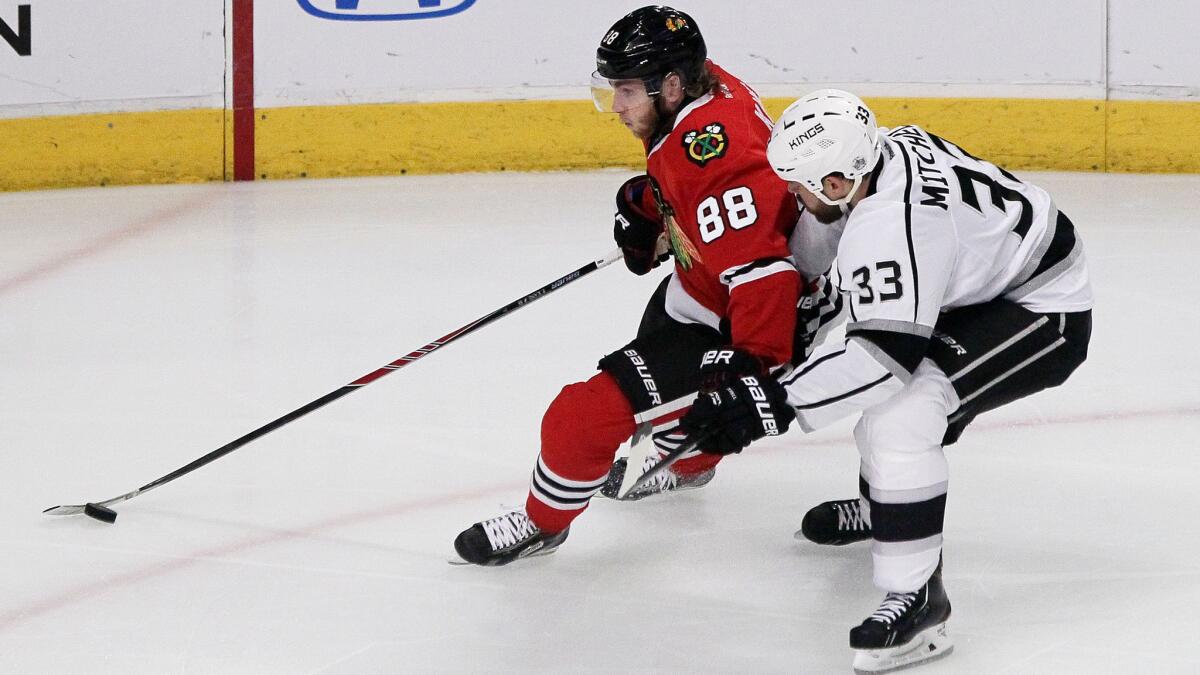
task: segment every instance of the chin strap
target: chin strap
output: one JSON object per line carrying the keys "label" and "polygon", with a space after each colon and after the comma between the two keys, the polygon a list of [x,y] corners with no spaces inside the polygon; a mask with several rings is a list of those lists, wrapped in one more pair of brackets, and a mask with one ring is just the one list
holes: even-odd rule
{"label": "chin strap", "polygon": [[862,182],[864,175],[869,175],[868,173],[854,177],[851,188],[845,197],[836,200],[829,198],[823,191],[813,193],[821,202],[829,206],[835,206],[839,208],[844,216],[848,214],[851,209],[849,202],[857,192]]}
{"label": "chin strap", "polygon": [[[884,160],[881,152],[877,151],[877,158],[873,169],[854,178],[851,188],[845,197],[837,200],[834,200],[825,195],[823,189],[813,193],[821,202],[829,206],[834,206],[838,207],[843,215],[848,214],[852,208],[849,204],[849,202],[857,192],[864,178],[874,179],[880,171]],[[869,189],[868,194],[872,193]]]}

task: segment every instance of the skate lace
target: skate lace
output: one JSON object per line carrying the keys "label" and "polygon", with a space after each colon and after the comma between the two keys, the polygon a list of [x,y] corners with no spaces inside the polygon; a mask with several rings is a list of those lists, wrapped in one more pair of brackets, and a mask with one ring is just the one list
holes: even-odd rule
{"label": "skate lace", "polygon": [[[677,482],[678,477],[672,469],[668,469],[655,476],[651,482],[643,486],[643,491],[656,492],[666,491],[674,488]],[[665,457],[666,453],[660,448],[658,452],[647,456],[643,464],[642,473],[644,474],[659,463]]]}
{"label": "skate lace", "polygon": [[913,604],[919,594],[915,593],[889,593],[885,598],[878,609],[869,617],[867,621],[878,621],[890,625],[899,619],[902,614]]}
{"label": "skate lace", "polygon": [[870,524],[862,510],[858,500],[849,500],[851,501],[833,503],[833,506],[838,516],[838,529],[842,531],[865,531],[870,528]]}
{"label": "skate lace", "polygon": [[493,550],[500,550],[511,546],[540,532],[523,510],[517,510],[485,521],[481,523],[490,545]]}

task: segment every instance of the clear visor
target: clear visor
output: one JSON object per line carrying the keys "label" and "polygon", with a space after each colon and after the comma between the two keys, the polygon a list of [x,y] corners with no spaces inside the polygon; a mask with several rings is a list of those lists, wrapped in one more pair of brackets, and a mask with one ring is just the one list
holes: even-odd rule
{"label": "clear visor", "polygon": [[618,80],[609,80],[598,73],[594,72],[591,79],[591,88],[593,100],[598,110],[602,112],[621,113],[651,103],[653,99],[646,89],[645,83],[641,79]]}

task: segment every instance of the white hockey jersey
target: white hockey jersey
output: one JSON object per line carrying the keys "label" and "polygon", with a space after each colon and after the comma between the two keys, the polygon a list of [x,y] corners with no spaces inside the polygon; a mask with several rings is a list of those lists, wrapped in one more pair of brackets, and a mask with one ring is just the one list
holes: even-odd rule
{"label": "white hockey jersey", "polygon": [[1047,192],[913,125],[883,130],[882,166],[869,194],[851,209],[837,248],[835,279],[849,306],[846,343],[823,346],[784,382],[801,427],[809,431],[886,400],[903,386],[922,359],[940,312],[1004,297],[1038,313],[1073,312],[1091,309],[1093,301],[1082,245],[1069,221],[1061,216]]}

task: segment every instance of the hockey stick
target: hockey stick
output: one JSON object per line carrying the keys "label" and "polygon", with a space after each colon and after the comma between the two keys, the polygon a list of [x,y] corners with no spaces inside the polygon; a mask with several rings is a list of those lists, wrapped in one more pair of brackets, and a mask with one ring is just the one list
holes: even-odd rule
{"label": "hockey stick", "polygon": [[634,433],[630,440],[630,447],[626,460],[626,469],[617,493],[618,500],[622,499],[628,495],[636,481],[632,467],[640,467],[644,465],[646,459],[655,449],[652,433],[653,429],[650,421],[639,424],[636,428]]}
{"label": "hockey stick", "polygon": [[[658,475],[665,471],[684,456],[717,434],[715,430],[710,430],[706,433],[702,433],[694,438],[690,438],[677,448],[668,452],[660,461],[640,476],[634,481],[624,480],[618,495],[618,499],[622,499],[627,495],[649,483]],[[776,380],[780,380],[792,371],[790,367],[781,367],[770,375]],[[627,466],[627,478],[629,469],[632,465],[630,462]]]}
{"label": "hockey stick", "polygon": [[415,350],[368,374],[236,439],[180,468],[125,494],[103,501],[77,505],[61,505],[45,509],[44,513],[52,515],[72,515],[82,513],[105,522],[114,523],[117,514],[109,506],[126,501],[176,479],[220,458],[253,441],[433,352],[442,347],[489,324],[498,319],[594,271],[609,265],[623,257],[621,251],[617,249],[604,256],[422,347]]}
{"label": "hockey stick", "polygon": [[[712,433],[689,439],[679,447],[667,453],[662,460],[640,476],[626,490],[626,485],[623,481],[621,493],[620,491],[617,499],[622,499],[627,495],[649,483],[658,475],[665,471],[689,452],[693,450],[709,438]],[[631,464],[627,464],[627,473],[629,470]]]}

